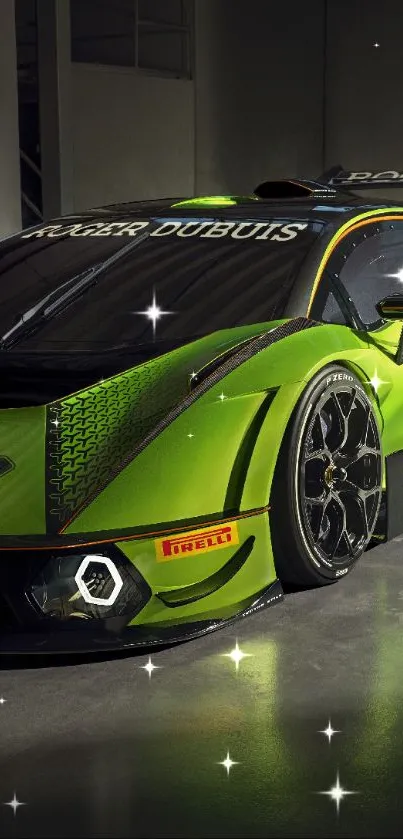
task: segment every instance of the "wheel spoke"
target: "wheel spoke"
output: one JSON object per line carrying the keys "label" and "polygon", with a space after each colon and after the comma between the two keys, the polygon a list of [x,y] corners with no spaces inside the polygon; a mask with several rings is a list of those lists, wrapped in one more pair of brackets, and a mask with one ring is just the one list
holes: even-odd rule
{"label": "wheel spoke", "polygon": [[357,392],[355,388],[353,388],[351,392],[350,398],[347,411],[346,414],[346,419],[349,420],[351,412],[353,408],[356,398]]}
{"label": "wheel spoke", "polygon": [[343,485],[343,492],[350,493],[352,496],[366,500],[373,495],[379,493],[379,487],[377,486],[367,490],[359,487],[350,482],[346,481]]}
{"label": "wheel spoke", "polygon": [[324,449],[318,450],[307,455],[304,462],[308,463],[316,459],[323,461],[326,457],[330,459],[330,453],[325,447]]}
{"label": "wheel spoke", "polygon": [[369,537],[369,530],[367,513],[366,504],[366,498],[362,497],[359,494],[357,498],[358,503],[358,507],[361,513],[363,525],[364,525],[364,531],[363,535],[366,542]]}
{"label": "wheel spoke", "polygon": [[365,447],[367,443],[367,440],[370,426],[371,418],[371,414],[370,407],[368,404],[364,425],[362,438],[361,436],[361,444]]}
{"label": "wheel spoke", "polygon": [[338,537],[333,549],[330,554],[329,557],[332,561],[334,559],[338,549],[343,538],[344,542],[349,545],[349,541],[346,537],[346,534],[344,529],[342,529]]}
{"label": "wheel spoke", "polygon": [[348,555],[351,557],[354,555],[353,546],[349,534],[347,523],[347,519],[348,517],[346,507],[339,496],[334,493],[333,496],[343,514],[343,523],[335,546],[333,550],[330,558],[334,559],[342,541],[344,541],[345,547],[346,545]]}
{"label": "wheel spoke", "polygon": [[327,532],[325,533],[320,541],[321,547],[326,550],[327,555],[332,559],[337,551],[341,536],[345,527],[345,512],[344,507],[337,495],[331,492],[329,496],[324,514],[327,518],[328,524]]}
{"label": "wheel spoke", "polygon": [[315,539],[320,539],[321,533],[323,527],[330,496],[324,496],[320,499],[309,499],[309,505],[317,510],[317,511],[314,515],[310,517],[310,528]]}
{"label": "wheel spoke", "polygon": [[348,438],[349,426],[349,420],[351,412],[355,399],[356,391],[353,389],[347,408],[346,413],[343,412],[340,402],[336,394],[332,394],[332,401],[335,407],[341,433],[341,440],[339,443],[338,448],[342,449],[345,445]]}
{"label": "wheel spoke", "polygon": [[[346,530],[343,530],[340,537],[337,547],[341,546],[340,545],[340,543],[343,539],[345,545],[347,549],[347,552],[350,557],[354,557],[354,553],[352,545],[348,534]],[[333,554],[332,559],[334,558],[335,554]]]}
{"label": "wheel spoke", "polygon": [[311,453],[306,456],[305,461],[306,464],[311,463],[316,460],[320,461],[322,464],[327,458],[330,462],[331,457],[330,453],[325,449],[319,450]]}
{"label": "wheel spoke", "polygon": [[330,454],[326,446],[325,435],[323,430],[320,412],[318,412],[315,417],[313,422],[311,425],[311,431],[308,440],[311,450],[305,453],[305,461],[307,462],[317,458],[322,459]]}
{"label": "wheel spoke", "polygon": [[375,456],[380,458],[380,453],[378,449],[364,445],[363,445],[352,454],[348,456],[347,465],[349,466],[358,462],[367,454]]}
{"label": "wheel spoke", "polygon": [[342,531],[343,530],[344,530],[346,526],[346,510],[345,506],[340,497],[337,493],[333,492],[331,492],[331,497],[333,501],[338,508],[342,515],[343,519]]}

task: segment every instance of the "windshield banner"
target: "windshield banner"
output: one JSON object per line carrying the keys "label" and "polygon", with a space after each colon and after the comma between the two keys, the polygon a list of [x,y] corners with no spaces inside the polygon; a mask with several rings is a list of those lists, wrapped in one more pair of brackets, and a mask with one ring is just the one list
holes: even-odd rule
{"label": "windshield banner", "polygon": [[220,239],[226,237],[238,240],[253,239],[260,241],[272,241],[285,243],[293,240],[308,228],[308,222],[298,222],[286,223],[282,221],[248,222],[207,220],[199,221],[165,220],[158,224],[155,219],[150,221],[122,222],[103,222],[79,223],[66,225],[58,224],[50,224],[30,231],[21,235],[21,239],[58,238],[65,237],[108,237],[125,236],[134,237],[151,225],[150,237],[163,237],[176,236],[185,238],[196,237],[211,239]]}

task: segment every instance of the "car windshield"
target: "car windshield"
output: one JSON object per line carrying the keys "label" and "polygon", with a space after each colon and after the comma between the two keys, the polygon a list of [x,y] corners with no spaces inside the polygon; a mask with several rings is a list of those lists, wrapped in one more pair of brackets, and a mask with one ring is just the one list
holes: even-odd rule
{"label": "car windshield", "polygon": [[[177,219],[167,219],[69,222],[36,228],[4,242],[0,249],[0,334],[4,336],[14,330],[16,339],[12,350],[30,352],[78,352],[157,343],[174,345],[218,330],[281,318],[288,298],[301,264],[321,230],[321,225],[303,220],[276,219],[227,221],[203,218]],[[52,300],[52,307],[44,319],[42,301]],[[19,331],[19,326],[28,319],[32,321],[32,329]],[[86,272],[95,279],[85,285]]]}

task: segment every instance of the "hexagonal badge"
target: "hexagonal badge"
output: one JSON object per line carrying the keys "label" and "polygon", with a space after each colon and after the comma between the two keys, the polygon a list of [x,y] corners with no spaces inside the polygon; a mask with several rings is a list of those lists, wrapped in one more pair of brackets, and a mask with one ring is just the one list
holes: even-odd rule
{"label": "hexagonal badge", "polygon": [[[86,603],[104,606],[109,606],[114,604],[123,586],[123,581],[113,561],[108,557],[100,555],[85,555],[82,560],[75,576],[75,581],[81,595]],[[108,597],[97,597],[92,595],[87,584],[92,582],[92,579],[85,580],[86,572],[92,564],[104,565],[114,584],[114,588]]]}

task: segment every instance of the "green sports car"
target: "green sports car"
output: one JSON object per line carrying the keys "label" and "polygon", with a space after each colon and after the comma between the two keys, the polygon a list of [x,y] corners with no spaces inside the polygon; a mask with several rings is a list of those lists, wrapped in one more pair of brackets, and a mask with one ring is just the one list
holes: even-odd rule
{"label": "green sports car", "polygon": [[0,651],[4,653],[91,650],[160,645],[197,636],[282,599],[284,587],[328,584],[347,574],[367,548],[403,532],[403,352],[401,337],[403,313],[403,206],[353,196],[354,177],[347,173],[318,181],[263,182],[251,196],[164,200],[110,206],[44,223],[0,242]]}

